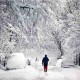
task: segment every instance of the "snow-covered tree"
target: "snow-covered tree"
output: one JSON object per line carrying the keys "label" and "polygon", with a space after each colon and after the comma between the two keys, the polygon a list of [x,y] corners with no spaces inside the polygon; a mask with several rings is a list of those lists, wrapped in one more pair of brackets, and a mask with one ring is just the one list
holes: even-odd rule
{"label": "snow-covered tree", "polygon": [[59,57],[64,56],[70,56],[74,57],[80,53],[79,49],[80,47],[80,40],[79,42],[80,34],[80,1],[78,0],[42,0],[0,0],[0,52],[3,53],[10,53],[10,51],[15,52],[26,52],[27,49],[30,49],[28,50],[34,49],[36,53],[38,51],[41,53],[43,53],[43,50],[47,52],[48,54]]}

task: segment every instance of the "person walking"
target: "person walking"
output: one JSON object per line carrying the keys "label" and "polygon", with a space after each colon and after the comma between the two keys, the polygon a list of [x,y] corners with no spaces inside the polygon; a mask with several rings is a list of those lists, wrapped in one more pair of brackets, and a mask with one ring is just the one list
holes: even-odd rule
{"label": "person walking", "polygon": [[44,65],[44,72],[47,72],[48,67],[48,63],[49,59],[46,54],[45,56],[42,60],[42,65]]}

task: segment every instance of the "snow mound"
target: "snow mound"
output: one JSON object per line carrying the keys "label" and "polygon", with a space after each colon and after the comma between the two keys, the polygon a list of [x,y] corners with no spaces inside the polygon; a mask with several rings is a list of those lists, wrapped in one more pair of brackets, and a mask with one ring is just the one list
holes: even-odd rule
{"label": "snow mound", "polygon": [[62,67],[74,67],[75,66],[73,61],[69,59],[67,59],[62,62],[63,63]]}
{"label": "snow mound", "polygon": [[59,59],[56,64],[56,67],[61,67],[62,65],[62,59]]}
{"label": "snow mound", "polygon": [[25,58],[23,53],[14,53],[16,54],[11,54],[8,59],[6,63],[6,68],[9,69],[15,69],[24,68],[26,65],[26,58]]}

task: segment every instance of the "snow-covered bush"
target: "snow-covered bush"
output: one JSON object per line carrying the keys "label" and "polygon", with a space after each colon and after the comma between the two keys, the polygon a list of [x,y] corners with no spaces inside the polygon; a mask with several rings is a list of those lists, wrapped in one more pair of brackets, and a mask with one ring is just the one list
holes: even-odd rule
{"label": "snow-covered bush", "polygon": [[4,61],[5,63],[5,57],[4,53],[0,53],[0,64],[4,66],[5,66],[4,63],[5,65]]}

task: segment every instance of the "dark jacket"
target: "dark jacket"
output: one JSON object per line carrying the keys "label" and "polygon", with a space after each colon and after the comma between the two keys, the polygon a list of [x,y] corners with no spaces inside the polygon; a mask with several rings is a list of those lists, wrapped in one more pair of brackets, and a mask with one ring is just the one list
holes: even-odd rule
{"label": "dark jacket", "polygon": [[42,63],[44,66],[48,66],[48,62],[49,60],[46,54],[45,56],[42,60]]}

